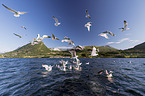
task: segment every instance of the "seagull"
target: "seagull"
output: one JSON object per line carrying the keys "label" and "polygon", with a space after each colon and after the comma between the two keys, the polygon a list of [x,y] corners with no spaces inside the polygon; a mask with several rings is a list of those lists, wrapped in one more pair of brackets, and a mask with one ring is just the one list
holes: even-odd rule
{"label": "seagull", "polygon": [[39,44],[38,41],[30,41],[31,45]]}
{"label": "seagull", "polygon": [[71,45],[74,45],[75,46],[74,42],[71,40],[70,41],[70,37],[69,39],[66,35],[63,40],[60,42],[68,42],[70,46]]}
{"label": "seagull", "polygon": [[128,30],[131,28],[127,28],[128,23],[124,20],[124,27],[122,28],[118,28],[123,30],[120,31],[124,32],[122,31]]}
{"label": "seagull", "polygon": [[76,49],[83,50],[84,48],[84,46],[79,45],[74,48]]}
{"label": "seagull", "polygon": [[89,62],[85,63],[88,65],[89,65]]}
{"label": "seagull", "polygon": [[15,13],[14,16],[16,17],[20,17],[20,14],[24,14],[28,12],[21,12],[13,10],[9,8],[3,4],[2,4],[5,8],[14,13]]}
{"label": "seagull", "polygon": [[80,66],[82,63],[80,63],[80,61],[77,57],[76,60],[77,61],[76,64]]}
{"label": "seagull", "polygon": [[26,30],[26,27],[22,26],[20,27],[23,28]]}
{"label": "seagull", "polygon": [[40,41],[44,39],[45,38],[51,38],[51,36],[43,35],[41,38],[39,33],[38,35],[37,33],[37,38],[32,39],[35,41],[35,40],[39,42]]}
{"label": "seagull", "polygon": [[68,61],[60,60],[62,61],[58,61],[64,66],[68,64]]}
{"label": "seagull", "polygon": [[20,38],[21,38],[23,37],[17,34],[13,33],[15,35],[19,37]]}
{"label": "seagull", "polygon": [[97,56],[98,54],[98,50],[99,50],[98,48],[96,52],[96,48],[94,46],[91,53],[91,56]]}
{"label": "seagull", "polygon": [[90,14],[89,16],[88,12],[86,8],[86,18],[87,18],[91,19]]}
{"label": "seagull", "polygon": [[[109,71],[109,74],[107,70],[102,70],[97,73],[100,74],[104,73],[106,75],[106,77],[111,78],[113,77],[112,72],[113,74],[113,71]],[[106,72],[104,72],[104,71],[105,71]]]}
{"label": "seagull", "polygon": [[92,26],[91,23],[93,22],[87,22],[89,23],[85,24],[85,28],[86,26],[89,32],[90,30],[90,26]]}
{"label": "seagull", "polygon": [[54,18],[56,23],[55,22],[55,26],[61,25],[59,24],[62,24],[58,22],[58,19],[53,16],[53,20]]}
{"label": "seagull", "polygon": [[56,40],[54,39],[59,40],[58,38],[54,36],[55,35],[51,33],[52,35],[52,40]]}
{"label": "seagull", "polygon": [[52,71],[52,67],[54,66],[48,65],[50,66],[46,65],[42,65],[42,67],[43,67],[48,71]]}
{"label": "seagull", "polygon": [[102,32],[102,33],[97,36],[99,36],[106,37],[104,38],[108,39],[110,38],[106,35],[109,34],[113,36],[115,36],[115,34],[113,34],[113,33],[109,31],[104,31],[106,32]]}
{"label": "seagull", "polygon": [[69,51],[71,54],[73,59],[77,59],[79,57],[76,55],[76,51]]}

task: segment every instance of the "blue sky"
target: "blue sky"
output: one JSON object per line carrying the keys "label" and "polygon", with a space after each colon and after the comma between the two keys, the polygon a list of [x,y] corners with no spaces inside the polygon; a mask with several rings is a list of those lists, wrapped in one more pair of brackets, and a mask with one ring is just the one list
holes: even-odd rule
{"label": "blue sky", "polygon": [[[84,46],[93,45],[100,46],[109,45],[115,48],[120,49],[126,49],[132,47],[145,41],[144,35],[145,33],[145,8],[144,3],[145,5],[145,0],[139,0],[141,1],[133,0],[77,0],[1,0],[0,3],[0,33],[1,31],[0,40],[0,52],[5,52],[10,51],[27,44],[35,38],[36,38],[37,34],[44,35],[49,35],[53,34],[60,39],[59,41],[50,39],[44,39],[43,41],[45,45],[49,48],[60,47],[73,47],[65,43],[60,42],[65,36],[69,37],[73,42],[74,40],[75,45],[80,45]],[[17,11],[29,12],[17,18],[13,16],[14,14],[2,6],[3,3],[10,8]],[[110,39],[106,39],[97,35],[107,30],[113,32],[116,36],[110,36],[109,35]],[[128,27],[132,29],[122,32],[119,28],[123,27],[123,22],[125,19],[128,23]],[[91,30],[92,31],[88,32],[84,25],[91,20],[92,24]],[[54,24],[55,22],[52,16],[55,16],[61,24],[57,28]],[[85,11],[87,9],[91,17],[91,19],[85,17],[86,14]],[[15,33],[24,36],[21,38],[17,37],[12,33]],[[28,29],[25,30],[19,26],[24,26]]]}

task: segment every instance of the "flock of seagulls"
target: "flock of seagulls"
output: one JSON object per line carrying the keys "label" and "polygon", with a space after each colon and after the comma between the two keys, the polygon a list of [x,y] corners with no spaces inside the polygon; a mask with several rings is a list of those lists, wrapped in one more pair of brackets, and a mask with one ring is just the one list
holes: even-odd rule
{"label": "flock of seagulls", "polygon": [[[64,71],[68,70],[67,69],[71,70],[73,69],[77,70],[81,70],[81,67],[80,67],[82,64],[79,59],[77,55],[76,56],[76,52],[75,50],[73,51],[68,51],[70,52],[72,56],[73,62],[74,65],[69,65],[68,67],[68,61],[62,61],[64,60],[59,61],[60,63],[59,65],[55,65],[55,67],[56,67],[61,70]],[[41,37],[39,33],[36,38],[33,39],[33,41],[30,41],[31,45],[39,44],[39,42],[46,38],[52,38],[52,40],[61,40],[56,37],[55,36],[52,32],[51,34],[53,36],[44,35]],[[3,6],[10,11],[13,12],[15,17],[21,17],[19,16],[28,12],[21,12],[13,10],[3,4],[1,5]],[[107,38],[105,39],[109,39],[108,35],[115,36],[115,34],[114,34],[110,31],[106,31],[101,33],[97,36],[101,36]],[[113,72],[112,71],[108,72],[107,70],[102,70],[97,73],[100,74],[104,73],[106,76],[107,77],[109,78],[113,77],[112,74]],[[68,42],[68,45],[71,45],[75,46],[74,42],[71,39],[66,36],[65,36],[63,40],[60,41],[63,42]],[[96,49],[94,46],[93,48],[90,56],[98,56],[99,49]],[[128,25],[127,21],[124,20],[124,27],[122,28],[118,28],[123,30],[121,30],[122,32],[131,29],[127,27]],[[42,67],[43,67],[48,71],[52,71],[52,69],[54,66],[48,65],[50,66],[46,65],[42,65]],[[93,25],[91,23],[93,22],[88,22],[83,26],[86,27],[88,31],[90,31],[90,27]],[[61,24],[56,17],[52,16],[52,17],[55,21],[54,25],[57,26],[59,26]],[[91,18],[90,13],[89,15],[87,8],[86,11],[86,18],[92,19]],[[84,48],[84,47],[80,45],[74,48],[75,49],[83,50]],[[19,37],[20,38],[21,38],[23,37],[17,34],[13,33],[15,35]],[[22,26],[20,27],[26,30],[27,28],[24,26]],[[85,63],[88,65],[89,65],[89,62]]]}

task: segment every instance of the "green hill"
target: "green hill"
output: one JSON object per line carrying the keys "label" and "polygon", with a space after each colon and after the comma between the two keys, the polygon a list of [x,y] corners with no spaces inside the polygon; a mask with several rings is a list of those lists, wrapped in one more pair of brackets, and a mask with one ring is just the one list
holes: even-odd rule
{"label": "green hill", "polygon": [[45,56],[50,52],[50,49],[49,49],[45,46],[43,42],[39,42],[41,43],[35,45],[31,45],[31,43],[30,43],[19,48],[13,51],[2,54],[4,57],[9,58],[28,58],[31,57],[29,58],[34,57],[39,57],[37,58]]}
{"label": "green hill", "polygon": [[[44,44],[45,43],[41,42],[40,43],[35,45],[31,45],[31,43],[25,45],[13,51],[1,54],[0,53],[0,58],[44,58],[53,57],[60,58],[67,57],[71,57],[71,54],[69,52],[70,50],[74,50],[75,49],[71,49],[64,51],[54,51],[49,49],[51,48],[47,48]],[[96,46],[94,47],[99,48],[100,52],[99,50],[99,56],[97,57],[112,57],[117,54],[119,54],[119,53],[118,49],[116,49],[110,46]],[[82,50],[76,50],[78,56],[84,58],[84,57],[88,57],[89,59],[89,56],[91,53],[93,46],[84,46],[84,49]]]}

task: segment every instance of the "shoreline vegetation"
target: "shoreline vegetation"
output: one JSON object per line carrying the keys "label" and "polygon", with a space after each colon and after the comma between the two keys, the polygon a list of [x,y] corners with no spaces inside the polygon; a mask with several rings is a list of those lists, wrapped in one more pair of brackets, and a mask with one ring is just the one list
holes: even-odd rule
{"label": "shoreline vegetation", "polygon": [[[47,48],[43,42],[40,42],[40,44],[32,45],[30,43],[19,48],[13,51],[0,54],[0,58],[71,58],[71,55],[69,51],[70,51],[75,49],[69,49],[63,50],[65,49],[60,49],[59,51],[55,51],[51,48]],[[91,57],[89,56],[91,53],[93,46],[84,46],[84,49],[82,50],[75,50],[77,54],[79,57],[80,58],[145,58],[145,43],[143,43],[138,45],[133,48],[125,50],[119,50],[107,45],[105,46],[96,46],[94,47],[99,48],[100,52],[99,50],[99,55],[94,57]]]}

